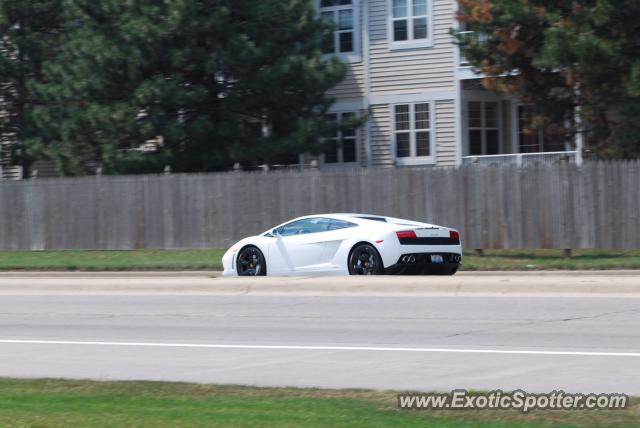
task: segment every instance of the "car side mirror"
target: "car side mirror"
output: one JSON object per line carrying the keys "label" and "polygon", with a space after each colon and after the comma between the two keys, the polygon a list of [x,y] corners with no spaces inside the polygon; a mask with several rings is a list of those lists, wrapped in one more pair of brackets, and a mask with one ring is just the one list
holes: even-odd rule
{"label": "car side mirror", "polygon": [[281,235],[278,229],[277,228],[272,230],[272,235],[277,238],[281,238]]}

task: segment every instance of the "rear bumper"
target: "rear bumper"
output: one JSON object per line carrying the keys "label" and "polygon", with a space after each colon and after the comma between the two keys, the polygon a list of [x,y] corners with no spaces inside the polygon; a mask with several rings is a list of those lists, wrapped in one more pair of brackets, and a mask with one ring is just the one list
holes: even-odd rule
{"label": "rear bumper", "polygon": [[[396,263],[385,268],[384,273],[390,275],[445,275],[455,273],[462,260],[461,254],[454,253],[429,252],[431,253],[409,253],[401,255]],[[438,255],[443,257],[443,263],[431,263],[431,255]]]}

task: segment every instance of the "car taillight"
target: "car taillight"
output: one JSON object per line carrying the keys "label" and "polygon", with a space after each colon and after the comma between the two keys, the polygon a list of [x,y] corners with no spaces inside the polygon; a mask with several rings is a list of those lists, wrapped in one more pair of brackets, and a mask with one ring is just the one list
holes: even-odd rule
{"label": "car taillight", "polygon": [[397,231],[396,234],[399,239],[408,238],[415,238],[417,237],[415,231],[411,230],[407,230],[405,231]]}
{"label": "car taillight", "polygon": [[454,230],[450,231],[450,238],[453,239],[460,239],[460,236],[458,231],[452,231]]}

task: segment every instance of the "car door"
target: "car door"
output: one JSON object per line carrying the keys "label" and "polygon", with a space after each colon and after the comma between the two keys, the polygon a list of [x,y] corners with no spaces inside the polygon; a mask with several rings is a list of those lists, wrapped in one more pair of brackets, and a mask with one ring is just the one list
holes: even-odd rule
{"label": "car door", "polygon": [[322,258],[324,260],[328,263],[333,262],[337,265],[341,265],[340,260],[335,260],[336,254],[341,247],[344,241],[352,238],[354,233],[354,228],[358,227],[358,225],[348,221],[336,219],[331,219],[326,234],[324,252]]}
{"label": "car door", "polygon": [[269,248],[269,272],[276,275],[280,274],[313,272],[321,269],[321,265],[326,262],[323,259],[326,241],[326,235],[329,225],[329,220],[319,217],[313,217],[294,221],[275,230],[274,237]]}

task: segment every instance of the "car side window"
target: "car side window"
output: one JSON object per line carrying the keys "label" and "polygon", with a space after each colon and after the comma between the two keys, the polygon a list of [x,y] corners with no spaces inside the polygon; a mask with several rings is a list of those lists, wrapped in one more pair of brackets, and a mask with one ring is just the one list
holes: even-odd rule
{"label": "car side window", "polygon": [[332,219],[317,217],[304,219],[291,222],[277,229],[278,234],[282,236],[288,236],[304,234],[324,232],[329,230],[333,230],[331,226]]}
{"label": "car side window", "polygon": [[342,220],[332,219],[330,219],[329,228],[329,230],[337,230],[346,228],[355,227],[357,226],[357,224]]}

